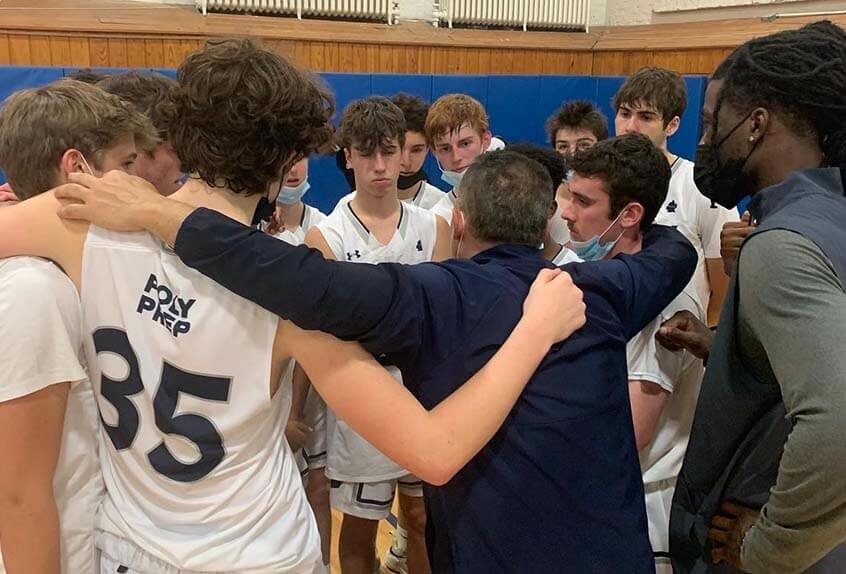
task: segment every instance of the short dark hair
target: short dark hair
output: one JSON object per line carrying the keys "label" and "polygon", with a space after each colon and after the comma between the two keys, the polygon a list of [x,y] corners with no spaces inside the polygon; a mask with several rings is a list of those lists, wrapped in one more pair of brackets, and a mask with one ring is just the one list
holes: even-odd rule
{"label": "short dark hair", "polygon": [[592,102],[584,100],[578,100],[565,103],[545,122],[551,145],[555,146],[556,133],[563,128],[585,130],[589,131],[600,141],[608,138],[608,130],[606,118]]}
{"label": "short dark hair", "polygon": [[354,147],[363,153],[370,153],[378,147],[382,147],[392,139],[397,139],[399,146],[403,146],[405,141],[406,123],[402,110],[387,98],[382,96],[371,96],[350,103],[343,112],[339,136],[340,146],[348,149]]}
{"label": "short dark hair", "polygon": [[627,78],[613,98],[613,106],[616,112],[623,105],[642,105],[654,107],[662,116],[663,123],[665,127],[676,117],[682,117],[687,105],[687,92],[684,80],[680,74],[672,70],[658,67],[643,67]]}
{"label": "short dark hair", "polygon": [[609,195],[611,210],[609,217],[616,217],[626,205],[632,202],[640,203],[645,210],[640,223],[640,229],[645,232],[652,224],[667,195],[671,173],[670,165],[663,153],[643,134],[627,134],[602,141],[588,149],[576,152],[571,161],[571,169],[580,177],[597,178],[602,180]]}
{"label": "short dark hair", "polygon": [[170,122],[169,139],[182,163],[184,172],[199,174],[200,179],[212,187],[226,186],[236,193],[256,194],[265,193],[268,185],[279,178],[282,169],[312,152],[325,150],[331,142],[332,132],[330,120],[335,105],[331,94],[313,75],[296,67],[286,59],[248,39],[216,39],[207,41],[203,49],[188,56],[178,69],[177,76],[179,87],[165,117]]}
{"label": "short dark hair", "polygon": [[168,123],[164,109],[171,104],[178,87],[175,80],[154,72],[139,72],[135,70],[107,76],[97,82],[97,86],[109,93],[113,94],[128,102],[149,118],[159,134],[159,138],[163,141],[168,139],[167,135]]}
{"label": "short dark hair", "polygon": [[429,104],[420,97],[403,93],[398,93],[391,98],[392,102],[402,110],[406,123],[406,131],[416,132],[425,136],[425,123],[429,108]]}
{"label": "short dark hair", "polygon": [[542,243],[549,216],[551,201],[549,190],[552,184],[549,174],[539,163],[523,155],[506,149],[481,154],[468,168],[458,187],[458,207],[463,212],[474,235],[479,240],[494,243],[524,244],[537,247]]}
{"label": "short dark hair", "polygon": [[96,71],[90,68],[84,68],[70,73],[65,76],[68,80],[69,79],[93,85],[108,77],[110,74]]}
{"label": "short dark hair", "polygon": [[567,165],[563,156],[554,150],[532,144],[522,143],[516,144],[509,144],[505,149],[512,152],[521,154],[538,163],[545,169],[551,178],[552,188],[552,196],[555,197],[557,187],[560,185],[565,178],[567,173]]}
{"label": "short dark hair", "polygon": [[795,30],[789,30],[751,40],[738,47],[718,68],[712,79],[725,81],[719,94],[715,114],[716,125],[721,102],[728,101],[748,110],[758,106],[774,109],[782,113],[791,129],[802,135],[815,134],[828,166],[846,167],[846,105],[843,99],[846,88],[846,31],[829,21],[819,21]]}

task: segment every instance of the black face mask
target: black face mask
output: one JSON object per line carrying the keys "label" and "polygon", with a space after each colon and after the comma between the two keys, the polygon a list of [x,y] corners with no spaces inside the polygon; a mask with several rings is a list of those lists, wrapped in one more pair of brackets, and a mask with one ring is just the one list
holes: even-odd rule
{"label": "black face mask", "polygon": [[743,188],[743,170],[750,156],[760,142],[760,137],[745,158],[732,158],[725,162],[720,161],[719,150],[722,145],[750,116],[751,112],[741,120],[717,143],[698,144],[696,151],[694,170],[694,182],[701,193],[712,201],[728,209],[734,208],[747,193]]}
{"label": "black face mask", "polygon": [[407,176],[401,175],[399,176],[397,185],[399,189],[404,190],[408,189],[412,187],[421,181],[427,181],[428,179],[427,175],[422,168],[419,171]]}
{"label": "black face mask", "polygon": [[268,221],[275,212],[275,205],[269,201],[266,196],[262,196],[257,204],[252,221],[252,226],[256,226],[263,221]]}

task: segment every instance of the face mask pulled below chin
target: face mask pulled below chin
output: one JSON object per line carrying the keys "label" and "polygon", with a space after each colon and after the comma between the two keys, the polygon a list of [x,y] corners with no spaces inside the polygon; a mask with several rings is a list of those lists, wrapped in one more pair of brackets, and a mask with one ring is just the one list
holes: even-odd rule
{"label": "face mask pulled below chin", "polygon": [[442,170],[442,179],[454,187],[455,187],[460,183],[463,176],[463,173],[446,170]]}
{"label": "face mask pulled below chin", "polygon": [[277,196],[276,202],[285,205],[292,205],[298,203],[310,188],[310,184],[307,178],[294,187],[282,186]]}
{"label": "face mask pulled below chin", "polygon": [[617,217],[601,234],[595,235],[590,239],[585,241],[581,241],[571,240],[570,243],[574,252],[584,261],[597,261],[602,259],[611,251],[622,236],[623,232],[620,233],[617,238],[604,244],[601,243],[601,237],[606,234],[620,218],[625,211],[621,211]]}
{"label": "face mask pulled below chin", "polygon": [[400,175],[397,184],[398,188],[402,190],[406,190],[412,187],[422,181],[427,181],[427,176],[425,172],[422,168],[411,175]]}
{"label": "face mask pulled below chin", "polygon": [[748,194],[743,185],[744,181],[743,171],[748,160],[761,140],[759,137],[744,158],[731,158],[724,162],[720,160],[719,151],[724,142],[749,118],[748,114],[730,130],[728,134],[715,143],[698,144],[696,151],[694,169],[694,181],[700,193],[712,201],[728,209],[734,208],[742,198]]}

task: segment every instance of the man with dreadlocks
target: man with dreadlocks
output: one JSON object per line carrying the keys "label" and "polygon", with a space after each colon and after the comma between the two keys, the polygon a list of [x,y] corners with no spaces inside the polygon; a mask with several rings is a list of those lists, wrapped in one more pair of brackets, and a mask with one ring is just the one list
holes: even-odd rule
{"label": "man with dreadlocks", "polygon": [[846,387],[843,379],[846,372],[846,202],[844,187],[846,170],[846,32],[828,21],[753,40],[739,47],[720,67],[708,84],[703,111],[705,131],[696,155],[695,181],[702,194],[730,209],[745,195],[754,196],[749,209],[759,226],[742,245],[716,336],[687,316],[672,318],[660,335],[668,345],[685,346],[709,360],[686,455],[673,500],[671,520],[671,551],[675,572],[846,572],[846,490],[842,483],[846,470]]}

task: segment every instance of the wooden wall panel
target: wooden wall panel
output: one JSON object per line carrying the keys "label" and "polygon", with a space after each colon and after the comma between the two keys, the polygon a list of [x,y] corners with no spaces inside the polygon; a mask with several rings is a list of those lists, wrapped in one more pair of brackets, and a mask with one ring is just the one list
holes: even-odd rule
{"label": "wooden wall panel", "polygon": [[[659,65],[685,73],[708,74],[731,52],[731,48],[575,51],[500,47],[469,47],[359,43],[300,40],[271,39],[264,42],[266,46],[304,66],[316,71],[363,73],[477,74],[532,75],[540,74],[611,75],[626,75],[645,65]],[[94,67],[157,67],[176,68],[188,54],[200,48],[204,41],[200,38],[164,38],[135,35],[72,35],[23,33],[17,32],[5,34],[0,27],[0,64]]]}
{"label": "wooden wall panel", "polygon": [[104,38],[91,38],[89,41],[89,45],[90,65],[93,67],[106,67],[110,66],[110,52],[108,39]]}
{"label": "wooden wall panel", "polygon": [[86,67],[91,67],[90,46],[89,38],[83,37],[77,37],[69,37],[70,61],[67,63],[71,66]]}
{"label": "wooden wall panel", "polygon": [[164,67],[165,65],[164,48],[162,40],[156,39],[148,39],[144,41],[145,56],[145,60],[148,66],[153,67]]}
{"label": "wooden wall panel", "polygon": [[10,57],[9,39],[8,35],[4,34],[0,34],[0,62],[9,62],[11,58]]}
{"label": "wooden wall panel", "polygon": [[34,35],[30,37],[30,51],[32,63],[33,65],[44,66],[49,66],[52,64],[50,46],[50,39],[46,36],[36,36]]}
{"label": "wooden wall panel", "polygon": [[10,55],[9,64],[16,65],[32,65],[32,60],[30,50],[29,36],[21,35],[9,35],[9,49]]}

